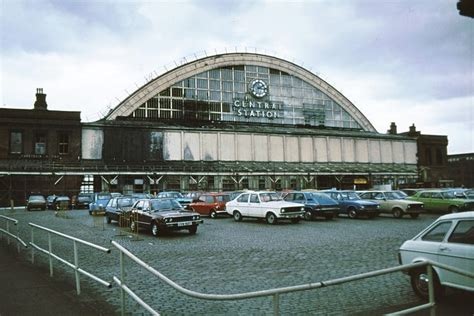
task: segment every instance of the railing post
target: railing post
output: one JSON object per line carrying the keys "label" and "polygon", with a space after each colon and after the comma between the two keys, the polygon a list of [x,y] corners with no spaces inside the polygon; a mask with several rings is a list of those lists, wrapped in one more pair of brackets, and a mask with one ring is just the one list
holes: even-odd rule
{"label": "railing post", "polygon": [[53,259],[51,253],[52,255],[52,248],[51,233],[48,232],[48,243],[49,257],[50,275],[52,278],[53,276]]}
{"label": "railing post", "polygon": [[274,314],[275,316],[279,316],[280,312],[279,311],[279,294],[277,293],[273,295],[273,306]]}
{"label": "railing post", "polygon": [[[34,244],[34,229],[31,225],[31,244]],[[34,247],[31,247],[32,251],[31,256],[31,261],[33,265],[34,263]]]}
{"label": "railing post", "polygon": [[[18,225],[16,225],[17,229],[16,236],[17,236],[17,240],[19,240],[19,229]],[[17,242],[17,248],[19,254],[20,252],[20,244],[21,243]]]}
{"label": "railing post", "polygon": [[121,292],[121,315],[124,316],[125,314],[125,300],[126,296],[125,295],[125,291],[123,288],[123,287],[125,284],[125,279],[124,260],[124,253],[120,250],[119,249],[120,257],[120,272]]}
{"label": "railing post", "polygon": [[75,272],[76,286],[77,293],[79,296],[81,292],[80,285],[79,273],[78,269],[79,269],[78,259],[77,244],[75,240],[73,241],[74,253],[74,268]]}
{"label": "railing post", "polygon": [[430,316],[435,316],[435,307],[434,309],[435,301],[434,285],[433,272],[433,268],[431,264],[428,264],[427,267],[428,280],[429,292],[429,303],[432,304],[432,307],[430,307]]}
{"label": "railing post", "polygon": [[[8,233],[10,233],[9,228],[9,222],[7,219],[6,224],[6,229]],[[10,238],[8,234],[7,235],[7,244],[10,245]]]}

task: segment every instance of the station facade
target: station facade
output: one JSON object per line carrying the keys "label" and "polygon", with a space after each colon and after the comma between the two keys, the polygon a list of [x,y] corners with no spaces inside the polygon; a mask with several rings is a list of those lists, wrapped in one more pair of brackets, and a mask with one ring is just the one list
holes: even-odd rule
{"label": "station facade", "polygon": [[[27,188],[27,177],[44,177],[54,184],[47,194],[62,191],[68,195],[77,194],[79,191],[119,191],[123,193],[180,190],[228,191],[237,189],[321,189],[330,188],[365,189],[378,184],[389,184],[395,187],[417,182],[417,143],[413,137],[394,133],[379,134],[364,114],[340,92],[316,75],[289,61],[267,55],[253,53],[231,53],[206,57],[177,67],[150,81],[128,96],[102,119],[95,122],[74,124],[75,128],[66,129],[62,127],[53,135],[64,135],[64,130],[69,138],[63,138],[63,147],[56,143],[47,151],[30,156],[35,148],[26,144],[28,137],[35,137],[35,132],[19,134],[13,123],[0,128],[3,134],[0,146],[5,149],[5,155],[0,157],[0,181],[6,187],[23,176],[24,196],[34,188]],[[50,121],[35,125],[34,130],[47,129],[47,124],[58,124]],[[5,123],[15,110],[3,109]],[[66,139],[69,153],[53,154],[64,148]],[[23,137],[21,150],[14,137]],[[49,111],[33,110],[30,116]],[[52,135],[47,139],[50,144],[57,139]]]}

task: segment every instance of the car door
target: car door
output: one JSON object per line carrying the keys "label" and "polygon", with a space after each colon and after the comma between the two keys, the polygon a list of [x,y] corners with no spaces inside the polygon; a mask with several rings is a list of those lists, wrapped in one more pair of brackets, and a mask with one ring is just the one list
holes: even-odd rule
{"label": "car door", "polygon": [[432,194],[431,192],[421,192],[416,200],[416,201],[423,202],[425,206],[425,209],[430,210],[430,211],[433,210],[434,203],[433,203],[431,198]]}
{"label": "car door", "polygon": [[260,202],[259,195],[255,193],[251,193],[253,194],[250,194],[248,209],[248,215],[246,216],[257,217],[262,217],[266,216],[264,214],[265,210],[263,206]]}
{"label": "car door", "polygon": [[192,208],[197,212],[201,214],[206,214],[207,216],[207,213],[205,213],[205,203],[207,195],[201,195],[197,201],[193,203]]}
{"label": "car door", "polygon": [[[438,251],[438,262],[470,272],[474,270],[474,219],[458,220],[454,228],[445,242],[440,245]],[[447,285],[474,291],[474,279],[452,272],[445,270],[441,270],[439,276],[441,282]]]}
{"label": "car door", "polygon": [[430,209],[434,210],[435,211],[443,211],[448,210],[449,205],[449,201],[445,200],[442,195],[441,192],[434,192],[431,194],[431,198],[430,203],[431,204]]}
{"label": "car door", "polygon": [[378,203],[380,206],[380,210],[384,212],[391,212],[391,207],[390,203],[386,198],[383,192],[373,192],[373,197],[372,201]]}
{"label": "car door", "polygon": [[453,224],[452,220],[446,220],[438,223],[434,226],[422,236],[420,238],[417,242],[417,251],[416,255],[422,256],[420,258],[431,260],[437,262],[438,260],[438,253],[441,246],[447,238],[447,234],[451,231]]}
{"label": "car door", "polygon": [[250,194],[245,193],[247,194],[242,194],[236,198],[236,207],[240,212],[242,215],[243,216],[248,216],[249,212],[249,200]]}

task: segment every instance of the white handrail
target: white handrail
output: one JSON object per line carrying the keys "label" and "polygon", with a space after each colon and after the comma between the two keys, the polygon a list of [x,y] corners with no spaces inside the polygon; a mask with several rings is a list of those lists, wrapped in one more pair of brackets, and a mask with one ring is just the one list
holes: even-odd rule
{"label": "white handrail", "polygon": [[[273,296],[274,315],[279,315],[279,295],[299,291],[311,290],[324,287],[332,286],[373,277],[395,272],[403,271],[426,266],[428,267],[428,275],[432,274],[432,266],[436,266],[450,271],[474,278],[474,273],[451,267],[447,265],[428,261],[421,262],[397,266],[345,277],[319,282],[293,286],[277,288],[266,290],[232,294],[209,294],[197,292],[184,288],[167,277],[137,257],[121,245],[112,240],[112,245],[120,251],[120,261],[121,271],[123,271],[123,254],[124,254],[139,265],[176,290],[188,296],[201,299],[220,301],[225,300],[238,300],[268,296]],[[122,290],[122,315],[125,315],[124,291],[131,295],[133,299],[150,312],[150,307],[145,303],[134,293],[127,287],[124,278],[124,273],[121,273],[121,278],[112,277]],[[433,291],[433,278],[429,276],[430,298],[430,302],[407,310],[398,312],[397,314],[403,314],[409,311],[414,311],[432,307],[435,305]],[[152,313],[159,314],[154,309]]]}
{"label": "white handrail", "polygon": [[[77,248],[77,244],[79,243],[109,254],[111,250],[107,248],[97,245],[75,237],[32,223],[28,223],[31,227],[31,242],[28,243],[32,246],[32,263],[34,263],[34,251],[35,249],[49,256],[50,274],[51,278],[53,275],[53,258],[61,262],[75,271],[76,290],[78,295],[81,293],[79,275],[80,273],[96,281],[97,282],[110,288],[112,287],[112,283],[104,280],[85,270],[79,267],[79,260]],[[73,241],[74,263],[71,263],[52,252],[52,245],[51,234],[59,236]],[[34,243],[34,228],[44,231],[48,233],[48,249],[44,249]]]}
{"label": "white handrail", "polygon": [[[19,230],[17,224],[18,224],[18,220],[2,215],[0,215],[0,218],[6,220],[6,230],[1,228],[0,227],[0,232],[1,232],[7,235],[7,243],[10,244],[10,238],[8,237],[11,237],[17,241],[18,245],[18,252],[20,252],[20,244],[21,244],[26,248],[28,247],[26,243],[19,237]],[[10,232],[10,228],[9,223],[12,222],[16,227],[17,225],[17,230],[16,235],[15,235]]]}

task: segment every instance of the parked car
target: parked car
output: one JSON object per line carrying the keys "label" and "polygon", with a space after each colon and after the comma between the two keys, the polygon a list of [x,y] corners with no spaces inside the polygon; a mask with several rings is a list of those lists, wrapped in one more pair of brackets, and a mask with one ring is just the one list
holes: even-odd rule
{"label": "parked car", "polygon": [[189,192],[185,193],[187,194],[183,194],[183,196],[184,198],[188,198],[192,200],[193,201],[198,199],[204,192],[200,191],[193,191]]}
{"label": "parked car", "polygon": [[37,209],[41,210],[45,210],[46,208],[47,203],[45,198],[41,195],[32,195],[28,197],[27,204],[26,208],[28,212],[29,211]]}
{"label": "parked car", "polygon": [[250,191],[245,193],[240,194],[237,198],[226,203],[226,210],[229,215],[232,215],[235,221],[240,222],[244,217],[257,218],[264,218],[268,224],[276,224],[280,220],[291,220],[292,223],[298,223],[304,213],[304,204],[284,201],[276,192],[260,191],[254,192]]}
{"label": "parked car", "polygon": [[[403,243],[399,250],[399,264],[407,264],[430,260],[472,273],[474,265],[474,212],[464,212],[466,213],[450,214],[441,216],[421,232],[413,238]],[[435,295],[439,296],[443,294],[444,287],[451,287],[474,292],[474,278],[448,271],[435,266],[433,278],[434,283]],[[428,298],[428,276],[425,268],[418,268],[408,272],[410,276],[412,288],[417,295],[423,298]]]}
{"label": "parked car", "polygon": [[46,203],[47,209],[51,209],[52,211],[53,207],[53,204],[54,200],[56,197],[56,195],[48,195],[46,199]]}
{"label": "parked car", "polygon": [[106,222],[110,224],[113,220],[125,226],[126,224],[128,227],[128,221],[131,209],[133,204],[139,199],[133,196],[122,196],[118,197],[115,197],[109,200],[108,204],[106,205],[105,212]]}
{"label": "parked car", "polygon": [[56,210],[71,210],[72,208],[72,203],[71,199],[67,196],[56,196],[53,201],[52,206],[53,209]]}
{"label": "parked car", "polygon": [[416,188],[405,188],[400,190],[401,191],[408,195],[409,196],[415,195],[417,192],[425,190],[426,189]]}
{"label": "parked car", "polygon": [[92,194],[88,193],[81,193],[74,197],[73,198],[72,202],[73,208],[78,209],[84,208],[87,209],[89,208],[89,205],[92,201]]}
{"label": "parked car", "polygon": [[448,212],[453,213],[463,211],[470,211],[474,210],[474,200],[456,198],[453,192],[441,190],[427,190],[418,192],[414,195],[407,198],[407,199],[415,201],[423,202],[425,209],[436,212]]}
{"label": "parked car", "polygon": [[468,199],[474,199],[474,191],[473,189],[469,189],[464,192],[464,193]]}
{"label": "parked car", "polygon": [[92,215],[93,213],[98,214],[105,214],[105,208],[112,196],[109,192],[102,192],[100,193],[94,193],[93,196],[93,202],[89,204],[89,214]]}
{"label": "parked car", "polygon": [[203,223],[198,213],[184,209],[181,204],[174,199],[170,198],[165,198],[163,199],[148,199],[138,200],[133,206],[131,210],[130,221],[130,227],[132,231],[136,231],[141,228],[151,231],[152,235],[157,236],[163,231],[180,230],[188,230],[190,234],[195,234],[199,224]]}
{"label": "parked car", "polygon": [[354,219],[363,216],[370,218],[378,217],[380,210],[379,204],[371,201],[362,200],[354,191],[323,190],[321,192],[325,193],[338,202],[340,209],[339,214],[347,214],[349,218]]}
{"label": "parked car", "polygon": [[286,201],[304,204],[305,210],[304,216],[305,220],[312,220],[318,217],[321,217],[327,219],[332,219],[338,215],[339,211],[339,206],[338,202],[334,200],[324,193],[295,191],[296,192],[291,192],[285,194],[283,198]]}
{"label": "parked car", "polygon": [[156,197],[157,198],[162,199],[171,198],[176,200],[184,207],[185,207],[191,203],[193,199],[189,198],[185,198],[180,192],[172,191],[165,191],[163,192],[159,192]]}
{"label": "parked car", "polygon": [[391,191],[367,191],[367,192],[360,194],[361,199],[376,202],[380,204],[380,213],[387,213],[391,214],[396,218],[401,218],[405,215],[408,215],[412,218],[418,218],[419,214],[424,211],[424,204],[421,202],[413,201],[400,198],[400,195],[395,192]]}
{"label": "parked car", "polygon": [[199,196],[199,198],[194,200],[186,207],[202,215],[206,215],[214,219],[220,214],[226,214],[227,216],[226,209],[226,203],[230,201],[230,195],[223,193],[204,193]]}

